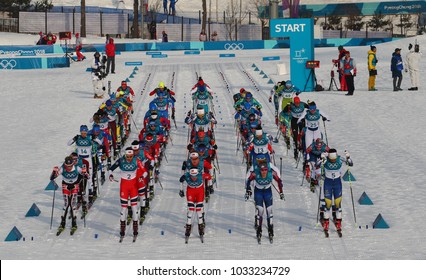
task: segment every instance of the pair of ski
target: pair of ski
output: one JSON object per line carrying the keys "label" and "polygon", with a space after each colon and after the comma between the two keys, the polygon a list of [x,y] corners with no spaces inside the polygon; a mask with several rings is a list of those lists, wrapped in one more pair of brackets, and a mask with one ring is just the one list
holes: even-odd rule
{"label": "pair of ski", "polygon": [[[342,230],[341,228],[339,229],[338,230],[336,226],[336,230],[336,231],[340,239],[341,237],[342,239],[343,234],[342,236]],[[329,236],[329,230],[325,230],[325,229],[323,230],[326,238],[330,237]],[[336,225],[336,223],[334,223],[335,227]]]}
{"label": "pair of ski", "polygon": [[[257,226],[255,226],[256,232],[256,238],[259,245],[261,245],[261,240],[262,234],[261,232],[257,232]],[[269,232],[268,231],[268,236],[270,244],[273,244],[273,233]]]}
{"label": "pair of ski", "polygon": [[[201,243],[204,243],[204,235],[199,235],[199,236]],[[185,244],[188,244],[189,238],[191,236],[185,236]]]}
{"label": "pair of ski", "polygon": [[[133,243],[136,242],[137,236],[139,235],[133,235],[132,243],[133,241]],[[119,243],[122,243],[124,238],[124,236],[120,236],[119,241]]]}
{"label": "pair of ski", "polygon": [[[65,228],[60,226],[57,231],[56,236],[59,236],[65,229]],[[77,228],[78,227],[72,227],[70,231],[70,235],[72,235],[76,232]]]}
{"label": "pair of ski", "polygon": [[[199,230],[199,236],[201,243],[204,243],[204,232],[205,234],[204,229],[205,228],[204,226],[201,233]],[[189,235],[185,235],[185,244],[188,244],[188,241],[191,233],[190,231]]]}

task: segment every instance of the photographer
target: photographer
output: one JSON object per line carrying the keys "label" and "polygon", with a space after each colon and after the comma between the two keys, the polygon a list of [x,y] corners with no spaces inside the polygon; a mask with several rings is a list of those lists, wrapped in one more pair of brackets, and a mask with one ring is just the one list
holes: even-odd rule
{"label": "photographer", "polygon": [[103,96],[106,90],[104,82],[104,78],[107,76],[105,72],[105,65],[106,59],[104,55],[101,60],[101,57],[100,52],[95,52],[94,57],[94,59],[91,66],[92,70],[92,81],[94,92],[94,98],[103,98]]}

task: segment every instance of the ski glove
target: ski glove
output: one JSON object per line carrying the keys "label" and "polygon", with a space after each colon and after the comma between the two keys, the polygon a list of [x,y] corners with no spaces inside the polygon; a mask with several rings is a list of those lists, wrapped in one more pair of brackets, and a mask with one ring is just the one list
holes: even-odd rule
{"label": "ski glove", "polygon": [[187,147],[188,151],[191,151],[193,147],[193,145],[192,144],[188,144]]}
{"label": "ski glove", "polygon": [[109,176],[109,179],[112,183],[114,180],[114,176],[112,174]]}
{"label": "ski glove", "polygon": [[345,149],[345,155],[346,159],[349,159],[350,157],[349,151],[348,153]]}
{"label": "ski glove", "polygon": [[283,200],[284,200],[284,195],[281,191],[280,193],[280,199]]}
{"label": "ski glove", "polygon": [[249,186],[246,190],[245,197],[246,202],[251,196],[252,195],[252,191],[250,187]]}
{"label": "ski glove", "polygon": [[179,196],[183,198],[185,195],[183,190],[180,190],[179,192]]}
{"label": "ski glove", "polygon": [[185,175],[182,175],[179,180],[180,183],[183,183],[185,180]]}
{"label": "ski glove", "polygon": [[218,146],[215,144],[211,147],[213,147],[213,149],[217,150]]}

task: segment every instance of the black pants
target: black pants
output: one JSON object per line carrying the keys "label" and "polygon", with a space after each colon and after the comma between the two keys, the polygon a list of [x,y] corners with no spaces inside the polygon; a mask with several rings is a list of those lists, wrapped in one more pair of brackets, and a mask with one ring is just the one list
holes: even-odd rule
{"label": "black pants", "polygon": [[397,76],[393,77],[393,90],[395,91],[399,90],[401,85],[402,79],[402,74],[401,76]]}
{"label": "black pants", "polygon": [[345,80],[347,85],[348,91],[348,95],[353,95],[355,89],[354,86],[354,79],[353,75],[349,74],[350,75],[345,75]]}
{"label": "black pants", "polygon": [[108,57],[107,60],[106,73],[109,74],[110,66],[111,68],[111,73],[115,73],[115,56],[110,56],[112,57]]}

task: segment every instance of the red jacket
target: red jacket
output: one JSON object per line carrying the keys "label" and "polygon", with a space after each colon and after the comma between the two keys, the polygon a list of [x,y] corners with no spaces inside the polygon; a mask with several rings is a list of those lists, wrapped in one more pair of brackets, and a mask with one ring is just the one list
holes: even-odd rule
{"label": "red jacket", "polygon": [[116,49],[114,44],[114,40],[111,38],[110,38],[108,43],[105,48],[106,55],[109,57],[114,57],[115,55],[115,49]]}

